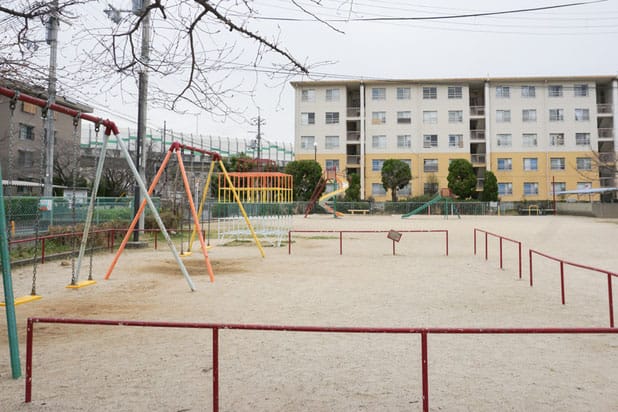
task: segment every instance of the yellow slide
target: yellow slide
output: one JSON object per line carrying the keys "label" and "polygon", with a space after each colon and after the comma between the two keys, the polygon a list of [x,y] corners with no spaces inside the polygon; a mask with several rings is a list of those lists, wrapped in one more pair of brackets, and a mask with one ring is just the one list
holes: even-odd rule
{"label": "yellow slide", "polygon": [[334,197],[344,193],[349,186],[349,184],[346,178],[336,175],[337,189],[331,192],[326,193],[321,196],[318,201],[318,204],[328,212],[333,213],[338,217],[342,217],[345,215],[340,212],[336,212],[333,208],[326,203],[327,200]]}

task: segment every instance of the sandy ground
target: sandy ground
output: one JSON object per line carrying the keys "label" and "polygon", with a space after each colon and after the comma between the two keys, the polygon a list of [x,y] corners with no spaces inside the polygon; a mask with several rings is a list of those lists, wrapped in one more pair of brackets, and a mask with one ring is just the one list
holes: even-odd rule
{"label": "sandy ground", "polygon": [[[70,279],[70,268],[53,261],[38,267],[38,290],[44,299],[17,307],[23,374],[27,317],[52,317],[295,325],[395,327],[607,327],[609,323],[606,276],[569,267],[565,271],[567,305],[560,305],[559,264],[535,258],[535,287],[528,285],[528,248],[611,271],[618,271],[616,248],[618,221],[557,216],[444,218],[440,217],[352,216],[337,219],[327,216],[294,217],[294,230],[366,229],[381,230],[448,229],[450,254],[446,257],[443,233],[404,233],[393,257],[391,242],[384,233],[343,234],[343,256],[339,255],[339,236],[331,233],[295,233],[291,256],[286,248],[265,248],[266,258],[261,258],[256,246],[216,246],[209,252],[217,280],[209,283],[202,254],[196,253],[184,260],[198,291],[191,292],[167,248],[124,252],[110,280],[101,280],[114,255],[101,253],[94,260],[95,286],[74,291],[64,288]],[[32,404],[24,404],[24,378],[11,380],[5,316],[0,321],[0,411],[208,411],[212,409],[212,334],[210,330],[57,325],[36,325]],[[420,335],[294,333],[221,330],[220,335],[220,411],[387,411],[422,410]],[[459,411],[618,411],[618,334],[607,335],[433,335],[428,337],[430,410]],[[503,269],[499,269],[498,240],[489,239],[489,260],[484,260],[484,237],[478,236],[478,256],[473,255],[473,229],[477,227],[523,242],[523,280],[518,277],[517,246],[505,241]],[[29,293],[32,269],[14,269],[15,296]]]}

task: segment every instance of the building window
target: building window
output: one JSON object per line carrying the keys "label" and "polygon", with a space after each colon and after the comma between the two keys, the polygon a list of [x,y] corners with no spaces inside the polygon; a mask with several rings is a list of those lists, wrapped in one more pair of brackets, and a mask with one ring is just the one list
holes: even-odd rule
{"label": "building window", "polygon": [[372,112],[372,124],[376,125],[381,124],[385,124],[386,122],[386,112],[380,111],[382,112]]}
{"label": "building window", "polygon": [[38,113],[37,112],[37,106],[31,103],[26,102],[22,101],[21,104],[21,111],[25,113],[34,114]]}
{"label": "building window", "polygon": [[576,159],[576,164],[577,170],[592,170],[592,159],[587,157],[579,157],[577,158]]}
{"label": "building window", "polygon": [[313,112],[302,112],[301,115],[301,124],[304,125],[310,125],[315,124],[315,113]]}
{"label": "building window", "polygon": [[339,122],[339,112],[326,112],[325,115],[325,123],[328,124],[338,124]]}
{"label": "building window", "polygon": [[338,102],[340,99],[340,89],[336,88],[332,88],[334,89],[326,89],[326,101],[329,102]]}
{"label": "building window", "polygon": [[510,110],[497,110],[496,113],[496,122],[510,122],[511,120],[511,114]]}
{"label": "building window", "polygon": [[315,140],[315,136],[301,136],[301,149],[307,150],[311,149],[312,151],[314,148]]}
{"label": "building window", "polygon": [[565,158],[561,157],[559,158],[551,158],[550,160],[551,170],[565,170]]}
{"label": "building window", "polygon": [[564,133],[551,133],[550,136],[550,146],[564,146]]}
{"label": "building window", "polygon": [[437,88],[435,87],[423,87],[423,99],[437,99]]}
{"label": "building window", "polygon": [[463,122],[463,111],[459,110],[453,111],[449,110],[448,113],[448,119],[449,123],[459,123]]}
{"label": "building window", "polygon": [[556,193],[561,192],[566,190],[566,183],[564,182],[555,182],[552,184],[553,190],[552,194],[553,193]]}
{"label": "building window", "polygon": [[513,183],[510,182],[506,183],[498,183],[498,194],[502,196],[511,195],[512,195],[513,191],[512,188],[512,184]]}
{"label": "building window", "polygon": [[463,135],[461,134],[450,134],[449,137],[449,147],[452,148],[463,148]]}
{"label": "building window", "polygon": [[538,195],[538,183],[536,182],[525,182],[524,185],[524,195]]}
{"label": "building window", "polygon": [[534,171],[538,170],[538,162],[537,158],[524,158],[523,161],[523,167],[524,171]]}
{"label": "building window", "polygon": [[410,124],[411,122],[411,112],[409,111],[398,111],[397,114],[397,123],[400,124]]}
{"label": "building window", "polygon": [[384,159],[373,159],[372,162],[372,171],[376,171],[378,172],[382,170]]}
{"label": "building window", "polygon": [[525,147],[536,147],[537,145],[537,134],[523,134],[522,137],[522,146]]}
{"label": "building window", "polygon": [[552,121],[563,121],[564,119],[564,110],[562,109],[550,109],[549,112],[549,120]]}
{"label": "building window", "polygon": [[400,100],[410,100],[411,98],[411,89],[408,87],[398,87],[397,90],[397,99]]}
{"label": "building window", "polygon": [[438,121],[437,111],[423,111],[423,123],[428,124],[436,124]]}
{"label": "building window", "polygon": [[20,167],[33,167],[34,165],[34,153],[31,151],[18,150],[18,154],[17,165]]}
{"label": "building window", "polygon": [[589,121],[590,119],[589,109],[577,108],[575,110],[575,120],[578,121]]}
{"label": "building window", "polygon": [[398,194],[404,196],[409,196],[411,193],[411,186],[409,183],[402,188],[397,190]]}
{"label": "building window", "polygon": [[576,145],[580,146],[584,145],[585,146],[590,145],[590,133],[577,133],[575,134],[576,140]]}
{"label": "building window", "polygon": [[592,188],[592,186],[591,182],[578,182],[577,185],[577,190],[588,190]]}
{"label": "building window", "polygon": [[552,85],[548,86],[548,96],[551,97],[562,97],[563,95],[563,86],[559,85]]}
{"label": "building window", "polygon": [[306,102],[314,102],[315,100],[315,89],[303,89],[301,92],[301,101]]}
{"label": "building window", "polygon": [[410,148],[411,148],[411,135],[398,135],[397,138],[397,148],[403,149]]}
{"label": "building window", "polygon": [[461,99],[462,97],[462,87],[460,86],[449,86],[448,89],[448,98],[451,99]]}
{"label": "building window", "polygon": [[34,140],[34,126],[32,126],[20,123],[19,126],[19,138],[22,140]]}
{"label": "building window", "polygon": [[438,159],[424,159],[424,172],[438,172]]}
{"label": "building window", "polygon": [[326,136],[325,139],[325,149],[335,149],[339,148],[339,136]]}
{"label": "building window", "polygon": [[509,98],[510,96],[510,86],[497,86],[496,89],[496,97],[499,98]]}
{"label": "building window", "polygon": [[495,137],[497,137],[497,141],[496,142],[497,146],[504,147],[511,147],[512,145],[512,135],[510,134],[499,134]]}
{"label": "building window", "polygon": [[521,96],[527,98],[534,98],[536,94],[535,86],[521,86]]}
{"label": "building window", "polygon": [[498,169],[500,171],[508,171],[512,170],[512,159],[510,158],[499,158],[497,159]]}
{"label": "building window", "polygon": [[525,122],[536,122],[537,120],[537,114],[536,109],[526,109],[522,110],[522,121]]}
{"label": "building window", "polygon": [[377,136],[372,136],[372,148],[377,149],[386,149],[386,135],[375,135]]}
{"label": "building window", "polygon": [[433,134],[431,135],[424,135],[423,138],[423,148],[433,148],[438,147],[438,135]]}
{"label": "building window", "polygon": [[327,170],[333,170],[333,169],[338,171],[339,169],[339,160],[337,159],[327,159],[325,162],[325,166]]}
{"label": "building window", "polygon": [[579,97],[583,97],[588,96],[589,91],[588,90],[588,85],[586,84],[578,84],[574,85],[574,96]]}
{"label": "building window", "polygon": [[380,183],[372,183],[372,195],[377,196],[382,196],[386,194],[386,190],[382,184]]}
{"label": "building window", "polygon": [[411,170],[412,168],[412,160],[410,159],[398,159],[400,160],[404,163],[408,165]]}
{"label": "building window", "polygon": [[384,88],[372,88],[372,100],[385,100],[386,98],[386,89]]}
{"label": "building window", "polygon": [[424,183],[424,194],[427,195],[433,195],[437,193],[438,191],[438,183]]}

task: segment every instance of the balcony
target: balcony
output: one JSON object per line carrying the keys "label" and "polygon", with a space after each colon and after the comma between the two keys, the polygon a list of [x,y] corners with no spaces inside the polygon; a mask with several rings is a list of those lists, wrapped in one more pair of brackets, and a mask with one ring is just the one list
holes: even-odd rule
{"label": "balcony", "polygon": [[361,155],[347,155],[347,160],[346,158],[347,166],[352,166],[356,165],[360,166]]}
{"label": "balcony", "polygon": [[614,132],[613,128],[598,128],[598,138],[601,139],[613,139],[614,137]]}
{"label": "balcony", "polygon": [[484,153],[479,153],[475,154],[471,154],[471,163],[474,165],[484,165],[486,161],[486,154]]}
{"label": "balcony", "polygon": [[350,142],[360,142],[360,131],[348,131],[347,134],[347,141]]}
{"label": "balcony", "polygon": [[348,107],[347,110],[347,117],[350,118],[359,118],[360,116],[360,107]]}
{"label": "balcony", "polygon": [[616,160],[615,152],[600,152],[599,155],[599,161],[602,163],[614,163]]}
{"label": "balcony", "polygon": [[599,179],[600,183],[600,187],[602,188],[606,188],[615,187],[615,178],[613,177],[602,177]]}
{"label": "balcony", "polygon": [[477,178],[476,189],[476,190],[481,191],[483,190],[484,186],[484,178]]}
{"label": "balcony", "polygon": [[485,139],[485,130],[470,130],[470,139],[474,141],[475,140],[480,140],[484,141]]}
{"label": "balcony", "polygon": [[481,116],[485,116],[485,107],[483,106],[470,106],[470,116],[477,116],[477,117]]}
{"label": "balcony", "polygon": [[600,115],[612,115],[613,107],[614,106],[610,103],[611,104],[597,104],[597,113]]}

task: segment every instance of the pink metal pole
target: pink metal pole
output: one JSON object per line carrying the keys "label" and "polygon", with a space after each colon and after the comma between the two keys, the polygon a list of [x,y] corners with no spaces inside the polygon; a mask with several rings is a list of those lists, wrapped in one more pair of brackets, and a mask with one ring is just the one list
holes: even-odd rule
{"label": "pink metal pole", "polygon": [[503,238],[501,237],[499,237],[499,247],[500,265],[500,269],[503,269]]}
{"label": "pink metal pole", "polygon": [[562,260],[560,263],[560,267],[561,287],[561,291],[562,303],[564,306],[565,302],[565,293],[564,274],[564,263]]}
{"label": "pink metal pole", "polygon": [[292,231],[288,231],[288,253],[290,256],[291,252],[291,246],[292,242],[291,237],[292,239],[291,232]]}
{"label": "pink metal pole", "polygon": [[212,328],[213,343],[212,341],[213,347],[213,382],[213,412],[219,412],[219,379],[218,377],[219,373],[219,369],[218,342],[218,336],[219,328]]}
{"label": "pink metal pole", "polygon": [[477,230],[475,227],[474,232],[474,255],[478,254],[477,253]]}
{"label": "pink metal pole", "polygon": [[30,403],[32,398],[32,360],[33,338],[33,327],[34,323],[30,317],[27,321],[27,326],[26,361],[26,366],[25,399],[25,403]]}
{"label": "pink metal pole", "polygon": [[612,275],[609,273],[607,274],[608,278],[608,293],[609,309],[610,323],[610,327],[612,328],[614,327],[614,323],[613,302],[612,281]]}
{"label": "pink metal pole", "polygon": [[518,242],[518,247],[519,265],[519,279],[523,278],[522,277],[522,246],[521,242]]}
{"label": "pink metal pole", "polygon": [[533,285],[533,271],[532,254],[532,250],[529,250],[529,281],[531,288]]}
{"label": "pink metal pole", "polygon": [[339,234],[340,251],[340,255],[342,255],[342,233],[344,232],[340,231]]}
{"label": "pink metal pole", "polygon": [[427,332],[421,332],[422,371],[422,386],[423,408],[423,412],[428,412],[429,410],[428,382],[428,367],[427,344]]}
{"label": "pink metal pole", "polygon": [[485,260],[488,260],[488,234],[489,233],[485,232]]}
{"label": "pink metal pole", "polygon": [[449,246],[448,233],[448,229],[445,233],[446,243],[446,256],[450,255],[449,254]]}

